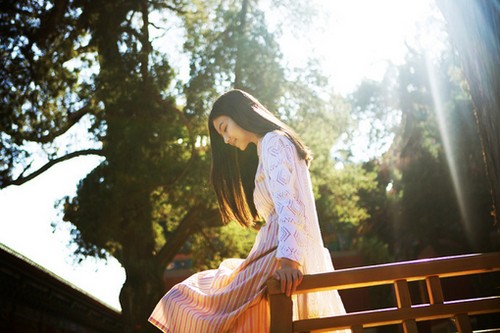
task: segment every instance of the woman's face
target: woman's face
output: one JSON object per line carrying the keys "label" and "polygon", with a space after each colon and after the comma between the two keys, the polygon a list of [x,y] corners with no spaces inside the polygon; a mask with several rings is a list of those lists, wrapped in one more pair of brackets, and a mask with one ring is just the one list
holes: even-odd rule
{"label": "woman's face", "polygon": [[247,148],[248,144],[252,142],[256,144],[258,140],[258,136],[254,133],[247,131],[239,126],[233,119],[228,116],[222,115],[214,119],[213,124],[215,128],[218,133],[223,139],[226,144],[229,144],[243,151]]}

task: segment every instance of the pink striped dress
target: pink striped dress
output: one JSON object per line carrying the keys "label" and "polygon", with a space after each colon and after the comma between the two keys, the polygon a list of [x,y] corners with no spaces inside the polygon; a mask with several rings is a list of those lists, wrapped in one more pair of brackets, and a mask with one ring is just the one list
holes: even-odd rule
{"label": "pink striped dress", "polygon": [[[260,333],[269,332],[270,320],[269,307],[266,295],[266,282],[278,267],[278,258],[287,258],[301,263],[304,274],[320,273],[333,270],[331,259],[328,251],[323,247],[308,170],[304,161],[300,159],[292,142],[279,132],[268,132],[258,143],[259,164],[255,181],[254,201],[260,214],[266,221],[266,225],[260,229],[253,247],[246,259],[228,259],[223,261],[218,269],[203,271],[193,275],[167,292],[157,305],[149,318],[150,322],[164,332],[173,333],[210,333],[235,332]],[[328,291],[294,296],[294,319],[328,316],[345,312],[341,299],[336,291]]]}

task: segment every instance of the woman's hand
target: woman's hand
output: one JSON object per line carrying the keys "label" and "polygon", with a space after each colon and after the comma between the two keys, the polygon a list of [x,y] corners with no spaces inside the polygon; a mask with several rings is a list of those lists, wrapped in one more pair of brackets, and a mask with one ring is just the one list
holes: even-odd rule
{"label": "woman's hand", "polygon": [[273,275],[274,278],[281,281],[281,291],[289,297],[295,291],[297,287],[302,281],[303,275],[300,266],[297,262],[284,258],[280,259],[281,268],[276,271]]}

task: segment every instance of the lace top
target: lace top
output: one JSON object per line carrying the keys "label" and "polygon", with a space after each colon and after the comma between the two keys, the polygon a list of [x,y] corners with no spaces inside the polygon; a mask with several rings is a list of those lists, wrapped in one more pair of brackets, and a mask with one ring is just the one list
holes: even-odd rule
{"label": "lace top", "polygon": [[[278,131],[274,131],[266,134],[258,143],[259,164],[257,169],[255,181],[254,202],[259,213],[266,221],[265,230],[260,230],[262,234],[277,234],[277,258],[286,258],[297,262],[302,265],[304,275],[333,271],[333,266],[329,251],[325,249],[320,230],[308,167],[304,160],[300,158],[294,145],[285,135]],[[345,312],[343,305],[336,291],[305,294],[299,295],[294,315],[299,318],[321,317]]]}

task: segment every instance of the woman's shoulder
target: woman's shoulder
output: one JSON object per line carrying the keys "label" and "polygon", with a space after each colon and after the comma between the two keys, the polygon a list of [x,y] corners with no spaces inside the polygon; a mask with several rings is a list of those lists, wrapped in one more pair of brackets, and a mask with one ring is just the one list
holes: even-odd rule
{"label": "woman's shoulder", "polygon": [[277,130],[270,132],[266,133],[262,139],[261,147],[260,148],[261,154],[264,158],[269,157],[275,157],[279,156],[284,157],[285,155],[287,159],[293,159],[293,156],[298,154],[297,153],[295,146],[291,140],[284,132]]}
{"label": "woman's shoulder", "polygon": [[275,130],[267,133],[263,136],[262,141],[262,147],[268,148],[266,147],[282,146],[286,146],[293,145],[292,141],[288,138],[284,132],[279,130]]}

